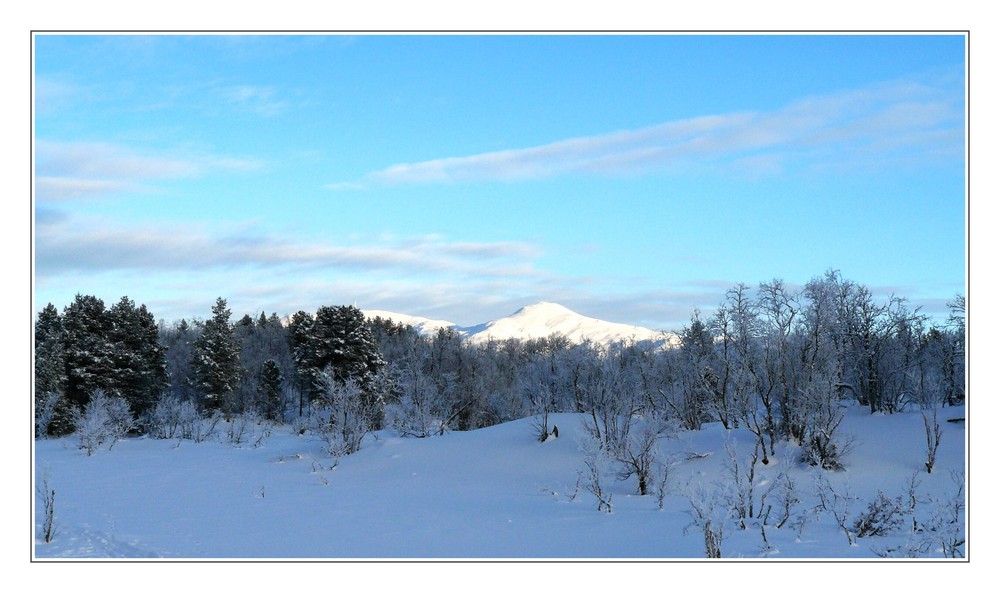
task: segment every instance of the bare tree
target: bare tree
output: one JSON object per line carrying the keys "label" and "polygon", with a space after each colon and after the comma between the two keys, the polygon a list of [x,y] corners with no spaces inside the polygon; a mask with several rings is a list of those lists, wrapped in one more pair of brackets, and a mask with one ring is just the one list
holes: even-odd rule
{"label": "bare tree", "polygon": [[316,430],[326,442],[330,453],[335,457],[349,455],[360,450],[363,439],[374,427],[374,410],[367,403],[368,399],[364,395],[361,385],[352,379],[341,381],[332,373],[324,373],[323,378],[324,389],[317,402],[318,412],[316,416]]}
{"label": "bare tree", "polygon": [[691,508],[692,524],[688,527],[694,527],[703,535],[706,558],[722,558],[722,546],[725,534],[726,515],[725,506],[717,489],[710,490],[702,485],[697,485],[688,497]]}
{"label": "bare tree", "polygon": [[727,490],[729,505],[742,530],[747,529],[747,520],[763,518],[769,513],[770,507],[764,509],[769,490],[762,493],[758,502],[756,497],[759,484],[756,475],[756,467],[760,450],[759,442],[756,442],[751,455],[744,461],[740,460],[736,451],[729,441],[725,441],[725,449],[728,456],[727,471],[730,479],[729,484],[731,488]]}
{"label": "bare tree", "polygon": [[74,423],[79,441],[79,447],[87,452],[88,457],[102,445],[108,443],[110,449],[134,427],[135,422],[127,403],[122,397],[109,397],[103,389],[97,388],[90,393],[90,398],[83,410],[78,412]]}
{"label": "bare tree", "polygon": [[588,431],[580,444],[584,454],[584,467],[583,476],[585,488],[594,495],[598,502],[597,510],[611,513],[613,509],[611,501],[612,495],[605,486],[605,477],[608,473],[611,460],[608,455],[606,447],[594,433]]}
{"label": "bare tree", "polygon": [[853,546],[856,542],[857,534],[852,529],[849,520],[851,509],[856,498],[852,496],[848,487],[842,493],[833,487],[823,474],[817,474],[816,483],[816,493],[819,500],[818,509],[828,512],[834,519],[840,529],[848,540],[848,544]]}
{"label": "bare tree", "polygon": [[50,485],[50,477],[48,471],[42,473],[42,484],[37,487],[36,491],[42,502],[43,508],[42,536],[45,543],[50,543],[56,534],[54,519],[54,505],[55,491]]}
{"label": "bare tree", "polygon": [[800,393],[797,413],[800,414],[803,434],[802,438],[803,460],[813,465],[817,465],[825,469],[834,470],[843,468],[843,458],[851,449],[852,441],[838,432],[844,417],[840,401],[839,390],[836,380],[836,371],[830,362],[826,367],[813,370],[810,381],[805,384]]}

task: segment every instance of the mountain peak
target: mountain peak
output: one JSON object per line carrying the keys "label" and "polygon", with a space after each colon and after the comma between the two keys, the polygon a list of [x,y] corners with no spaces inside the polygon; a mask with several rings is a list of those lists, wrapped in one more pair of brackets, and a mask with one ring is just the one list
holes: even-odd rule
{"label": "mountain peak", "polygon": [[408,324],[426,335],[443,327],[450,327],[472,343],[481,343],[494,340],[544,338],[557,333],[576,343],[586,341],[607,344],[624,340],[650,340],[658,342],[676,343],[675,335],[642,327],[600,320],[581,315],[558,303],[542,301],[521,308],[509,316],[473,326],[459,327],[450,322],[381,311],[365,311],[369,317],[379,316]]}
{"label": "mountain peak", "polygon": [[561,304],[545,301],[541,301],[534,304],[525,306],[518,310],[514,315],[528,314],[537,315],[563,315],[568,314],[579,315]]}

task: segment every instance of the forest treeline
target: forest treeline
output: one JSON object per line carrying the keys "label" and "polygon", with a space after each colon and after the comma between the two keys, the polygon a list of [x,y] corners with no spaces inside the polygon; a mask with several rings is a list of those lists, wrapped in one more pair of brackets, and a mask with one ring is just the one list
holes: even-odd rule
{"label": "forest treeline", "polygon": [[[911,407],[929,411],[965,401],[965,298],[956,295],[947,322],[935,324],[899,296],[877,297],[867,288],[831,270],[795,290],[780,280],[732,287],[712,313],[695,311],[672,348],[661,343],[626,341],[610,345],[572,343],[558,334],[542,339],[494,341],[473,345],[448,328],[425,337],[410,327],[379,318],[369,320],[354,306],[326,306],[312,313],[300,311],[284,322],[275,314],[247,315],[233,322],[225,299],[218,298],[208,319],[158,324],[149,310],[125,297],[110,307],[94,296],[80,295],[60,312],[51,303],[36,316],[34,404],[36,437],[97,431],[101,440],[127,433],[196,438],[206,423],[288,423],[323,436],[335,455],[353,453],[369,431],[390,428],[413,437],[426,437],[452,430],[469,430],[529,416],[538,418],[539,439],[549,434],[548,413],[565,412],[586,413],[592,434],[610,448],[624,440],[641,453],[641,441],[628,433],[640,417],[655,439],[667,426],[695,430],[708,421],[753,432],[764,464],[782,439],[802,445],[803,460],[829,468],[838,467],[846,444],[838,433],[844,401],[854,401],[877,413],[892,413]],[[641,455],[634,468],[642,489]]]}

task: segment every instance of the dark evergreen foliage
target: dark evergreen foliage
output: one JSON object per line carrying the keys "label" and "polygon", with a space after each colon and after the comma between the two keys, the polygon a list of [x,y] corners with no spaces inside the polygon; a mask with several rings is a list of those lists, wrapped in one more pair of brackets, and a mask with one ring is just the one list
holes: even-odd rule
{"label": "dark evergreen foliage", "polygon": [[260,372],[260,389],[264,397],[264,403],[265,417],[270,420],[275,421],[281,421],[284,404],[282,397],[282,375],[278,363],[273,359],[268,359],[262,364]]}
{"label": "dark evergreen foliage", "polygon": [[385,363],[373,338],[371,328],[360,310],[352,306],[321,306],[313,317],[301,311],[293,315],[289,328],[288,338],[301,389],[313,399],[326,392],[325,376],[329,376],[341,383],[352,380],[370,397],[376,373]]}
{"label": "dark evergreen foliage", "polygon": [[125,296],[110,309],[105,309],[103,301],[93,296],[77,295],[61,318],[51,303],[41,311],[36,323],[35,358],[36,413],[49,415],[46,430],[49,435],[65,434],[73,430],[73,420],[89,401],[90,394],[97,390],[122,397],[136,416],[145,414],[168,385],[165,350],[158,342],[158,328],[152,315],[143,304],[138,307]]}
{"label": "dark evergreen foliage", "polygon": [[47,434],[66,434],[72,430],[67,401],[64,396],[67,383],[65,353],[65,339],[61,318],[56,308],[50,303],[39,314],[35,325],[34,344],[34,399],[36,424],[41,437]]}
{"label": "dark evergreen foliage", "polygon": [[219,297],[212,309],[212,317],[205,321],[203,328],[195,343],[193,366],[197,383],[197,391],[201,397],[203,407],[207,410],[221,410],[227,413],[236,411],[231,396],[235,390],[240,377],[239,354],[239,345],[235,338],[229,320],[231,313],[227,306],[226,300]]}
{"label": "dark evergreen foliage", "polygon": [[625,438],[635,417],[695,430],[705,421],[720,421],[725,428],[745,427],[755,435],[762,463],[767,463],[779,439],[801,444],[804,461],[829,469],[840,468],[850,447],[836,432],[850,399],[874,412],[891,413],[911,406],[924,410],[965,402],[965,299],[957,296],[947,324],[927,328],[927,318],[898,297],[877,298],[866,288],[829,271],[795,292],[777,279],[752,288],[742,283],[727,292],[715,314],[704,318],[697,311],[672,348],[650,343],[572,344],[564,336],[471,344],[449,327],[425,337],[408,326],[377,318],[369,320],[354,306],[323,306],[312,315],[299,310],[285,326],[275,314],[246,315],[233,327],[225,299],[218,298],[208,321],[156,327],[150,312],[125,297],[108,311],[97,297],[78,295],[61,316],[51,304],[40,312],[35,327],[35,401],[50,435],[72,430],[66,419],[82,408],[94,388],[125,397],[134,412],[148,411],[161,393],[175,400],[197,399],[206,407],[231,414],[254,411],[280,422],[285,405],[298,395],[299,416],[319,412],[344,431],[349,419],[363,419],[353,436],[388,425],[404,434],[424,437],[450,430],[472,430],[532,414],[548,434],[547,414],[566,411],[588,413],[592,432],[609,448],[619,447],[622,460],[636,459],[634,476],[648,468],[641,451],[623,450],[620,443],[649,441]]}
{"label": "dark evergreen foliage", "polygon": [[113,366],[113,386],[111,391],[124,398],[135,416],[142,418],[151,410],[160,394],[167,388],[168,383],[165,350],[158,342],[159,330],[153,316],[143,304],[138,307],[126,296],[107,311],[110,320],[109,337],[114,347],[112,356]]}
{"label": "dark evergreen foliage", "polygon": [[90,392],[96,389],[114,390],[114,346],[110,339],[111,320],[106,313],[103,301],[94,296],[77,294],[73,302],[64,309],[63,326],[65,333],[65,353],[67,386],[65,395],[75,407],[82,409],[88,401]]}

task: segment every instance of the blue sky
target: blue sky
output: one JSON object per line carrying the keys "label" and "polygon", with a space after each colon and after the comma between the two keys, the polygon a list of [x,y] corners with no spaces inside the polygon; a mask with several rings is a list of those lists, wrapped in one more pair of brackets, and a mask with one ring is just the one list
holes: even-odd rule
{"label": "blue sky", "polygon": [[38,35],[34,38],[35,306],[68,304],[76,293],[95,294],[110,304],[125,294],[163,318],[206,317],[217,295],[227,298],[234,313],[313,311],[320,305],[349,303],[471,324],[505,315],[539,300],[555,301],[592,317],[677,330],[697,308],[709,313],[733,284],[782,278],[794,287],[833,267],[881,295],[902,294],[934,316],[965,286],[965,38],[960,35],[800,35],[310,36]]}

